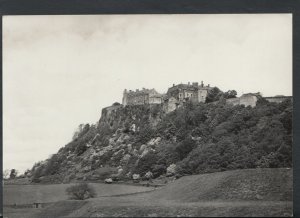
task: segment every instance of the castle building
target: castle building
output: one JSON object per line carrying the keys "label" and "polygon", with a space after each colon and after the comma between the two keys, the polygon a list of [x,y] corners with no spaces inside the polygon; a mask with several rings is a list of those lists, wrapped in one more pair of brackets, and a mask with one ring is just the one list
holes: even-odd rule
{"label": "castle building", "polygon": [[155,89],[147,89],[143,88],[142,90],[136,89],[136,91],[132,91],[132,90],[127,91],[126,89],[124,90],[123,95],[122,103],[124,106],[129,105],[134,105],[153,104],[161,104],[162,102],[162,95],[158,93]]}
{"label": "castle building", "polygon": [[[185,84],[181,84],[183,83],[177,85],[173,84],[173,86],[169,88],[166,94],[162,94],[158,93],[155,89],[147,89],[143,88],[142,90],[136,89],[136,91],[129,90],[128,92],[125,88],[123,94],[122,105],[115,105],[105,108],[105,112],[109,114],[113,111],[121,107],[128,105],[149,105],[162,104],[163,110],[167,113],[171,112],[182,106],[189,101],[196,103],[205,103],[207,97],[209,93],[214,87],[210,87],[210,85],[205,86],[202,80],[200,85],[196,82]],[[225,99],[227,104],[236,105],[243,105],[248,106],[255,107],[257,102],[262,96],[258,93],[248,93],[236,98]],[[275,96],[273,97],[265,97],[264,99],[270,102],[274,102],[279,103],[287,99],[293,100],[291,96]]]}
{"label": "castle building", "polygon": [[188,84],[179,84],[177,85],[173,84],[173,86],[169,88],[165,97],[163,106],[164,110],[168,113],[183,105],[185,102],[190,101],[197,103],[201,102],[205,103],[208,92],[212,89],[209,85],[205,86],[204,87],[203,80],[199,86],[197,81],[192,83],[188,82]]}
{"label": "castle building", "polygon": [[177,85],[173,84],[173,86],[168,89],[167,95],[170,99],[172,97],[176,99],[180,102],[184,102],[188,100],[190,100],[197,103],[200,102],[205,102],[208,94],[208,92],[211,88],[209,85],[205,87],[202,80],[201,85],[198,85],[198,82],[193,82],[192,85],[189,81],[188,84],[179,84]]}

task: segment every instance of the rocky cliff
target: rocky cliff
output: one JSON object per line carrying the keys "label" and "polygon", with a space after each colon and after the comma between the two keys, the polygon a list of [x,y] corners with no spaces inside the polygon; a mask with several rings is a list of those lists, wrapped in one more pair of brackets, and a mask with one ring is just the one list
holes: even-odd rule
{"label": "rocky cliff", "polygon": [[264,102],[258,103],[257,107],[253,108],[239,105],[233,106],[222,103],[212,104],[200,103],[196,104],[190,103],[170,113],[165,114],[161,105],[146,105],[124,106],[117,104],[103,109],[100,119],[97,124],[91,124],[81,125],[80,129],[74,136],[72,141],[63,147],[49,159],[35,164],[28,174],[34,182],[68,182],[76,180],[103,181],[108,178],[116,180],[136,179],[134,180],[156,178],[162,176],[181,176],[187,174],[196,174],[206,172],[222,171],[229,169],[266,167],[290,167],[292,163],[291,153],[292,149],[292,104],[289,100],[279,104]]}

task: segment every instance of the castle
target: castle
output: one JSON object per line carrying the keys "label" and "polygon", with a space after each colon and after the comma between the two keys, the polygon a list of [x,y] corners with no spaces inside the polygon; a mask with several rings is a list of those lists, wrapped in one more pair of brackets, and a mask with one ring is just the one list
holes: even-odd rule
{"label": "castle", "polygon": [[212,89],[209,84],[206,86],[204,86],[203,80],[200,85],[196,82],[185,84],[181,84],[183,83],[177,85],[173,84],[173,86],[169,88],[166,94],[162,94],[158,93],[155,89],[147,89],[143,88],[142,90],[136,89],[136,91],[128,90],[130,91],[124,90],[123,95],[122,103],[124,106],[128,105],[159,104],[163,104],[163,107],[166,112],[170,112],[174,110],[178,107],[183,105],[187,101],[191,100],[193,102],[197,103],[201,102],[205,102],[209,90]]}
{"label": "castle", "polygon": [[[209,84],[205,86],[202,80],[200,86],[197,81],[192,83],[182,84],[182,83],[177,85],[173,84],[173,86],[169,88],[166,94],[162,94],[158,93],[155,89],[147,89],[143,88],[142,90],[136,89],[136,91],[128,90],[124,89],[123,96],[122,102],[123,106],[130,105],[142,105],[146,104],[151,105],[159,104],[163,106],[163,110],[167,113],[173,111],[177,108],[182,106],[185,102],[190,101],[195,103],[206,102],[206,98],[210,90],[214,88],[209,86]],[[260,93],[248,93],[236,98],[226,99],[226,104],[238,105],[242,105],[254,107],[256,106],[256,103],[261,96]],[[287,99],[293,100],[291,96],[276,96],[274,97],[265,97],[264,99],[270,102],[275,102],[279,103]]]}

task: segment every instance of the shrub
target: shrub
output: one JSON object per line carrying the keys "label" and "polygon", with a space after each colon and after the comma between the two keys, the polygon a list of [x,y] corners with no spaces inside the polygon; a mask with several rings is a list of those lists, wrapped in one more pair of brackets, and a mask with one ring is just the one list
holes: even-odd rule
{"label": "shrub", "polygon": [[81,200],[82,200],[95,197],[96,196],[96,192],[95,191],[91,186],[86,183],[80,183],[71,186],[66,189],[66,193],[69,195],[70,199]]}

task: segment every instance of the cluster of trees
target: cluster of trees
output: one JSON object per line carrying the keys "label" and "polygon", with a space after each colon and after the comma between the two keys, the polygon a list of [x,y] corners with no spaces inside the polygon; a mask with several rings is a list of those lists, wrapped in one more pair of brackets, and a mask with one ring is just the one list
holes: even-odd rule
{"label": "cluster of trees", "polygon": [[247,168],[253,168],[292,167],[292,103],[289,99],[279,104],[260,100],[257,106],[253,108],[241,105],[233,106],[220,102],[217,104],[194,104],[190,102],[186,106],[166,115],[157,127],[155,131],[145,131],[143,137],[149,138],[159,136],[163,138],[163,142],[155,152],[150,152],[138,161],[134,168],[134,172],[143,174],[150,170],[154,173],[154,177],[166,172],[166,168],[173,163],[177,164],[177,175],[196,174],[200,173]]}
{"label": "cluster of trees", "polygon": [[7,169],[3,171],[3,178],[6,179],[13,179],[17,178],[17,177],[19,173],[16,169],[10,169],[12,170]]}
{"label": "cluster of trees", "polygon": [[238,93],[234,90],[229,90],[226,92],[221,91],[218,87],[215,87],[213,88],[209,91],[207,96],[206,99],[206,103],[208,103],[221,100],[223,97],[224,99],[235,98],[237,94]]}
{"label": "cluster of trees", "polygon": [[[161,123],[166,130],[167,136],[172,135],[182,141],[182,131],[186,137],[192,136],[201,138],[194,149],[187,149],[187,152],[181,152],[184,158],[178,163],[177,170],[179,174],[188,174],[210,172],[231,169],[247,168],[266,167],[292,167],[292,102],[288,100],[279,104],[260,101],[256,107],[252,108],[241,105],[235,106],[226,105],[221,103],[215,105],[211,104],[190,105],[177,111],[170,115],[165,122]],[[171,129],[167,127],[171,124]]]}

